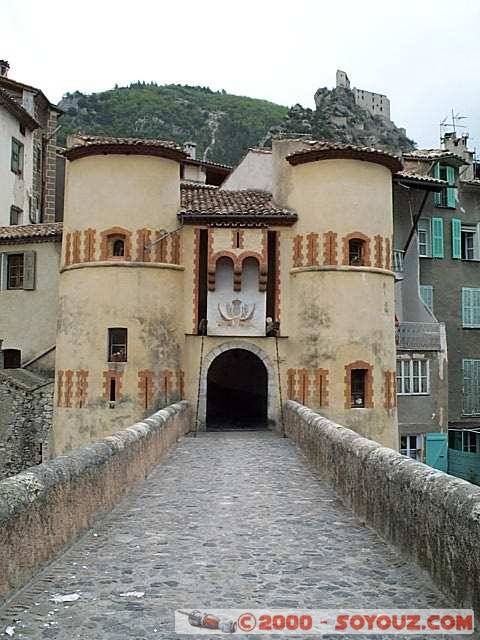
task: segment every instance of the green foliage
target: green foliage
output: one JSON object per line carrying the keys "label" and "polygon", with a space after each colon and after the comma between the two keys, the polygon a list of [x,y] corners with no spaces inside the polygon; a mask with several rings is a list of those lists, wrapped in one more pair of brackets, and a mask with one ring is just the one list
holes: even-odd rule
{"label": "green foliage", "polygon": [[236,164],[248,147],[259,145],[271,127],[280,125],[287,115],[287,108],[267,101],[229,94],[222,90],[216,92],[207,87],[180,85],[160,85],[138,81],[127,87],[119,87],[100,93],[85,95],[79,92],[67,93],[59,105],[66,111],[61,120],[60,143],[64,142],[69,133],[85,133],[124,137],[155,138],[173,140],[181,144],[189,140],[197,142],[197,157],[201,158],[208,147],[207,159],[228,164]]}

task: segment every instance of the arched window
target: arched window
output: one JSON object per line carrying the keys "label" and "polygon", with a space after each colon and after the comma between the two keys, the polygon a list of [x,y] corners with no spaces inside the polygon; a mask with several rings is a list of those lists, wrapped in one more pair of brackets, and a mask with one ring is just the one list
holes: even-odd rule
{"label": "arched window", "polygon": [[126,255],[125,254],[125,243],[124,239],[117,238],[119,239],[114,240],[112,247],[112,254],[114,257],[118,257]]}
{"label": "arched window", "polygon": [[349,240],[349,265],[356,266],[364,266],[365,262],[365,243],[362,239],[354,238]]}

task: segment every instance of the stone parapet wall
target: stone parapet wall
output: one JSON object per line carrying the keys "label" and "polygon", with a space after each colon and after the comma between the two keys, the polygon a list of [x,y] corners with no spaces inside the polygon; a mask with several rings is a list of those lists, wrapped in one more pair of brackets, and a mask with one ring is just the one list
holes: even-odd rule
{"label": "stone parapet wall", "polygon": [[339,425],[295,402],[286,402],[285,420],[286,434],[297,443],[324,478],[331,482],[339,496],[356,514],[360,519],[377,531],[380,536],[397,546],[400,551],[428,570],[440,588],[452,594],[459,605],[471,606],[480,611],[480,488],[415,461]]}
{"label": "stone parapet wall", "polygon": [[191,426],[191,412],[187,402],[181,402],[164,408],[145,420],[95,443],[84,446],[0,482],[0,600],[25,584],[42,565],[59,554],[64,546],[72,542],[84,531],[92,526],[97,516],[108,511],[138,482],[144,479],[153,466],[157,464],[166,450],[177,440],[188,432]]}

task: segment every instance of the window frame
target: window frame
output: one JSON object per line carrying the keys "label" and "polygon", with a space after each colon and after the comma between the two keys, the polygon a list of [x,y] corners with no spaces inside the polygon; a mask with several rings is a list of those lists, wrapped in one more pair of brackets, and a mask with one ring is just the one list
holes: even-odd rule
{"label": "window frame", "polygon": [[[432,257],[432,239],[431,218],[419,218],[417,225],[417,245],[418,253],[419,257]],[[420,232],[424,232],[426,236],[425,242],[420,243]],[[422,244],[426,246],[426,253],[422,253],[420,248]]]}
{"label": "window frame", "polygon": [[424,285],[420,284],[419,287],[420,298],[429,311],[433,314],[434,312],[434,289],[432,285]]}
{"label": "window frame", "polygon": [[[462,287],[461,292],[462,328],[471,329],[480,328],[480,288],[470,287]],[[473,299],[475,304],[466,304],[468,296],[470,296],[470,303]]]}
{"label": "window frame", "polygon": [[11,142],[11,160],[10,167],[12,172],[19,176],[23,176],[24,166],[24,144],[20,141],[14,137],[12,137]]}
{"label": "window frame", "polygon": [[[10,225],[13,226],[20,226],[23,221],[18,219],[23,215],[23,210],[19,207],[15,205],[11,205],[10,210]],[[17,216],[15,223],[14,220],[14,216]]]}
{"label": "window frame", "polygon": [[[460,232],[461,234],[461,259],[465,261],[478,261],[480,256],[479,255],[479,244],[478,225],[463,225],[462,223]],[[468,234],[467,233],[473,236],[472,246],[469,250],[471,249],[472,253],[472,257],[466,257],[464,254],[464,234]]]}
{"label": "window frame", "polygon": [[[400,436],[400,453],[412,459],[420,461],[422,460],[423,442],[424,439],[422,434],[408,434]],[[404,438],[406,439],[405,443],[405,447],[402,446],[402,441]],[[414,446],[412,446],[411,438],[415,438]],[[410,454],[414,451],[414,455]]]}
{"label": "window frame", "polygon": [[[462,358],[462,415],[471,417],[480,416],[480,359],[476,358]],[[467,380],[471,382],[471,393],[467,395],[466,392]],[[467,402],[473,410],[466,410]],[[479,398],[475,407],[473,407],[475,398]],[[470,365],[469,374],[467,378],[467,365]],[[468,400],[471,396],[472,400]]]}
{"label": "window frame", "polygon": [[[124,327],[114,327],[108,328],[107,337],[108,341],[107,350],[107,361],[110,363],[124,363],[128,362],[128,329]],[[124,337],[119,341],[115,341],[115,332],[124,332]],[[113,349],[116,348],[124,351],[120,351],[118,356],[115,357]]]}
{"label": "window frame", "polygon": [[[396,388],[398,396],[426,396],[430,395],[430,360],[427,358],[398,358],[396,369]],[[426,390],[422,391],[422,380],[426,380]],[[415,384],[415,380],[418,380],[418,387],[419,391],[414,390]],[[415,375],[415,366],[418,362],[418,371]],[[422,372],[422,365],[425,365],[425,372]]]}
{"label": "window frame", "polygon": [[[364,240],[360,238],[350,238],[348,242],[348,262],[349,266],[365,266],[365,256],[366,244]],[[357,255],[354,254],[356,250]]]}
{"label": "window frame", "polygon": [[[6,255],[6,290],[24,290],[24,276],[25,258],[24,253],[10,253]],[[17,258],[21,258],[21,275],[15,277],[20,280],[20,285],[16,286],[12,286],[11,281],[12,281],[11,268],[12,268],[11,261]]]}
{"label": "window frame", "polygon": [[[368,370],[366,369],[356,368],[350,370],[350,400],[351,408],[365,408],[366,404],[366,396],[367,380]],[[354,390],[354,375],[361,373],[362,375],[362,383],[363,387],[361,391]],[[355,396],[361,396],[361,403],[356,402]]]}

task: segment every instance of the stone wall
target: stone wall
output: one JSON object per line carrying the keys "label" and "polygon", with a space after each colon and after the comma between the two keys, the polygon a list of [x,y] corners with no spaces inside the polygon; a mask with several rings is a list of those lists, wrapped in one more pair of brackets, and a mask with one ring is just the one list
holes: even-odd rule
{"label": "stone wall", "polygon": [[52,422],[53,408],[53,380],[49,380],[20,369],[0,370],[0,480],[20,472],[31,466],[39,464],[48,457],[48,439]]}
{"label": "stone wall", "polygon": [[440,588],[452,594],[459,605],[472,606],[480,611],[480,552],[478,542],[480,538],[480,488],[419,463],[322,417],[296,402],[288,401],[286,407],[286,432],[301,448],[322,475],[331,482],[339,496],[364,522],[424,568],[428,570]]}
{"label": "stone wall", "polygon": [[145,420],[95,443],[80,448],[0,482],[0,599],[7,596],[27,582],[42,565],[59,554],[64,546],[70,543],[93,524],[98,515],[109,511],[122,496],[127,493],[136,482],[143,480],[154,465],[158,463],[165,451],[178,439],[190,430],[191,418],[188,402],[180,402],[159,411]]}

